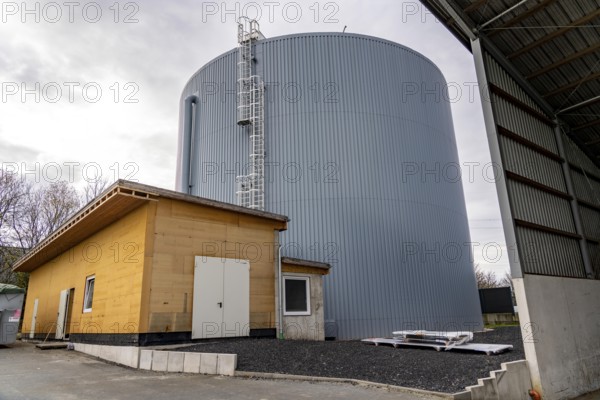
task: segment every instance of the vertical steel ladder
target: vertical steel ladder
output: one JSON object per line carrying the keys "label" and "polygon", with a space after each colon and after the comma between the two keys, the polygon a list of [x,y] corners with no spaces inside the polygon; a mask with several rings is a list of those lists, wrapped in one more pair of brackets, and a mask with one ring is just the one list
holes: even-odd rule
{"label": "vertical steel ladder", "polygon": [[248,167],[248,174],[236,177],[237,187],[236,193],[239,205],[258,210],[264,210],[264,168],[265,150],[264,127],[264,83],[259,75],[252,75],[252,64],[253,60],[252,47],[254,41],[258,40],[261,36],[258,22],[242,16],[238,21],[238,72],[237,89],[238,93],[237,118],[237,125],[247,126],[250,136],[250,153]]}

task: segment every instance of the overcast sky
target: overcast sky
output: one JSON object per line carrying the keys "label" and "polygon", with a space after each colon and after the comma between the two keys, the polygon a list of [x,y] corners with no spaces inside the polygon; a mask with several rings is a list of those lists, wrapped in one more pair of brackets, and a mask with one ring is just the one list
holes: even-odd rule
{"label": "overcast sky", "polygon": [[251,17],[259,17],[262,33],[268,37],[303,32],[346,31],[389,39],[419,51],[439,66],[451,88],[450,95],[471,230],[475,262],[500,274],[509,270],[495,189],[489,164],[490,158],[478,93],[472,90],[476,78],[471,54],[417,1],[308,1],[204,2],[191,0],[120,2],[110,1],[92,2],[2,2],[0,33],[0,80],[2,87],[0,110],[0,160],[5,169],[15,170],[41,182],[50,182],[60,178],[81,184],[99,173],[111,182],[118,176],[169,189],[175,189],[176,151],[180,93],[190,76],[211,59],[236,46],[236,17],[245,11]]}

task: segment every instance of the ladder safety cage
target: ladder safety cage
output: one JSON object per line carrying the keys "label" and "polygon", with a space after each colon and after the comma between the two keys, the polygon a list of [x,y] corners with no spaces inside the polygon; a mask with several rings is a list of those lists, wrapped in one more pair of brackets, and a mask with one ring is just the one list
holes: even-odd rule
{"label": "ladder safety cage", "polygon": [[238,204],[244,207],[259,210],[264,210],[264,172],[265,150],[264,127],[264,94],[265,86],[260,75],[252,75],[252,64],[253,60],[252,47],[253,42],[263,37],[259,30],[258,22],[242,16],[238,21],[238,90],[237,121],[238,125],[247,126],[250,136],[250,151],[247,175],[236,177],[237,188],[236,193]]}
{"label": "ladder safety cage", "polygon": [[237,103],[237,123],[240,125],[246,125],[250,123],[250,108],[252,84],[252,64],[253,60],[252,49],[252,43],[262,37],[259,30],[259,25],[257,21],[248,19],[247,17],[240,17],[238,21],[238,38],[237,87],[238,102]]}

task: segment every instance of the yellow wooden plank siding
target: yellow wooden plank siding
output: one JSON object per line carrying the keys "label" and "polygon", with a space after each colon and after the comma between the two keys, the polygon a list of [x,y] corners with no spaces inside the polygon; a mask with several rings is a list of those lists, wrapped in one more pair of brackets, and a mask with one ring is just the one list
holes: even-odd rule
{"label": "yellow wooden plank siding", "polygon": [[154,231],[153,254],[148,260],[152,265],[147,320],[148,332],[171,332],[192,331],[192,308],[195,256],[204,256],[243,259],[250,259],[250,323],[252,329],[275,328],[275,281],[277,230],[286,228],[284,223],[171,199],[160,199],[153,217]]}
{"label": "yellow wooden plank siding", "polygon": [[[141,206],[33,271],[30,276],[22,333],[26,335],[30,330],[34,300],[39,299],[36,328],[37,334],[55,333],[60,292],[65,289],[74,288],[74,297],[71,321],[70,333],[133,333],[139,330],[142,294],[144,263],[147,256],[145,243],[148,209],[156,202],[152,202]],[[83,314],[83,302],[86,277],[95,275],[95,285],[91,312]]]}

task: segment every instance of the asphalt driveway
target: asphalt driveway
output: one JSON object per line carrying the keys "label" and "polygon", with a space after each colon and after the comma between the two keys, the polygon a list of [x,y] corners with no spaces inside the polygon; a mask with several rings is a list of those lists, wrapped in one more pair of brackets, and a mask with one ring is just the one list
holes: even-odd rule
{"label": "asphalt driveway", "polygon": [[19,342],[9,347],[0,347],[0,400],[83,400],[87,399],[120,400],[141,400],[154,399],[187,400],[201,398],[205,400],[237,399],[244,400],[306,399],[389,400],[409,400],[414,399],[431,400],[440,398],[392,392],[375,388],[365,388],[347,384],[325,383],[316,383],[282,380],[258,380],[189,374],[161,373],[135,370],[106,363],[74,351],[60,350],[38,350],[31,344]]}

